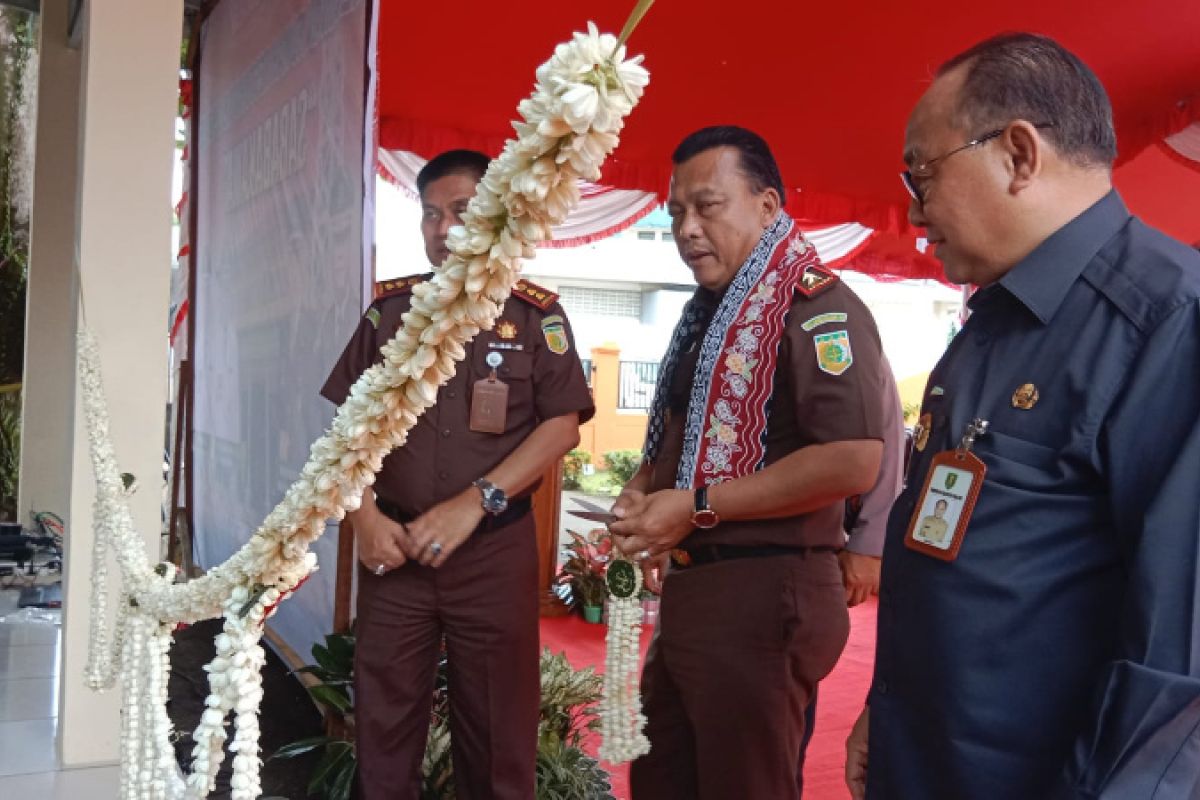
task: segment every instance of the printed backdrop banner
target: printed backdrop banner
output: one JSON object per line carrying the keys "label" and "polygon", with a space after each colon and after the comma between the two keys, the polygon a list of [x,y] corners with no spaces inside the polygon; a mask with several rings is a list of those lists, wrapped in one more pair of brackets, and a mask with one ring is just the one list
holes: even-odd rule
{"label": "printed backdrop banner", "polygon": [[[198,129],[197,225],[191,240],[197,256],[196,291],[191,313],[195,314],[194,531],[197,562],[206,569],[222,562],[247,540],[295,479],[308,456],[310,443],[329,425],[334,409],[317,391],[354,328],[370,293],[370,270],[364,247],[364,193],[373,192],[374,175],[364,176],[368,85],[365,74],[369,0],[226,0],[209,15],[203,27],[194,124]],[[272,619],[272,628],[306,659],[312,643],[331,629],[337,529],[332,525],[315,546],[321,568]]]}

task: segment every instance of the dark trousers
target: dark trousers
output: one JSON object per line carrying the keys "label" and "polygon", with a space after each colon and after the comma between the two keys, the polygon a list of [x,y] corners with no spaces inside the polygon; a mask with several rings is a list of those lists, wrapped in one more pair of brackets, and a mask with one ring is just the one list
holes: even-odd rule
{"label": "dark trousers", "polygon": [[796,773],[798,790],[798,796],[803,797],[804,778],[803,771],[807,749],[812,739],[815,728],[818,694],[818,688],[814,687],[811,699],[805,710],[805,728],[802,740]]}
{"label": "dark trousers", "polygon": [[463,800],[531,800],[534,795],[537,728],[540,692],[538,654],[537,553],[533,519],[528,515],[507,527],[475,534],[438,570],[410,563],[381,577],[360,568],[356,627],[355,706],[360,800],[417,800],[420,789],[420,768],[427,740],[439,647],[444,635],[447,647],[453,767],[457,796]]}
{"label": "dark trousers", "polygon": [[804,712],[819,680],[831,671],[848,638],[849,621],[836,554],[826,552],[729,560],[672,573],[665,582],[659,623],[643,672],[642,689],[651,753],[632,763],[631,788],[634,800],[790,800],[798,797],[796,771],[805,727]]}

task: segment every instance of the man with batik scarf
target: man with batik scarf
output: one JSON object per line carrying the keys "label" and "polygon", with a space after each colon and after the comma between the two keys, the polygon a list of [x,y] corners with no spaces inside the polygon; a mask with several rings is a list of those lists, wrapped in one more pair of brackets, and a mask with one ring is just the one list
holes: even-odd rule
{"label": "man with batik scarf", "polygon": [[675,331],[660,373],[641,467],[613,506],[621,520],[611,525],[619,549],[642,562],[649,588],[662,590],[662,616],[643,671],[643,700],[651,751],[631,766],[631,791],[638,800],[797,798],[796,766],[804,730],[804,712],[815,686],[835,665],[849,633],[846,597],[837,555],[843,546],[844,498],[870,490],[879,475],[884,426],[882,353],[876,326],[864,304],[820,263],[814,250],[782,207],[786,194],[774,158],[761,136],[728,125],[697,131],[676,148],[669,204],[676,244],[699,284]]}

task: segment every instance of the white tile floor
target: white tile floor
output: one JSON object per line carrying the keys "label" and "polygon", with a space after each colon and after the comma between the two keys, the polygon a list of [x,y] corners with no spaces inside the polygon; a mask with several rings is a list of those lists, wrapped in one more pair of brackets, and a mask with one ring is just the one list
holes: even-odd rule
{"label": "white tile floor", "polygon": [[47,615],[18,614],[16,590],[0,590],[0,798],[36,798],[40,800],[105,800],[118,797],[118,771],[117,766],[74,770],[59,770],[55,743],[61,643],[59,626],[47,620]]}

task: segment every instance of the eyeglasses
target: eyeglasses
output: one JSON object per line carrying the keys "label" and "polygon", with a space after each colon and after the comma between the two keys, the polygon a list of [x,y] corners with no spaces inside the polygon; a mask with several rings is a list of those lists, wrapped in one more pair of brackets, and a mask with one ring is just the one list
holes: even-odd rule
{"label": "eyeglasses", "polygon": [[[932,177],[932,166],[938,162],[942,161],[959,152],[979,146],[1002,135],[1007,126],[986,133],[954,149],[916,165],[900,173],[901,180],[909,194],[920,205],[924,205],[924,195],[916,179],[927,179]],[[1039,129],[1053,127],[1053,123],[1043,123],[1033,125]]]}

